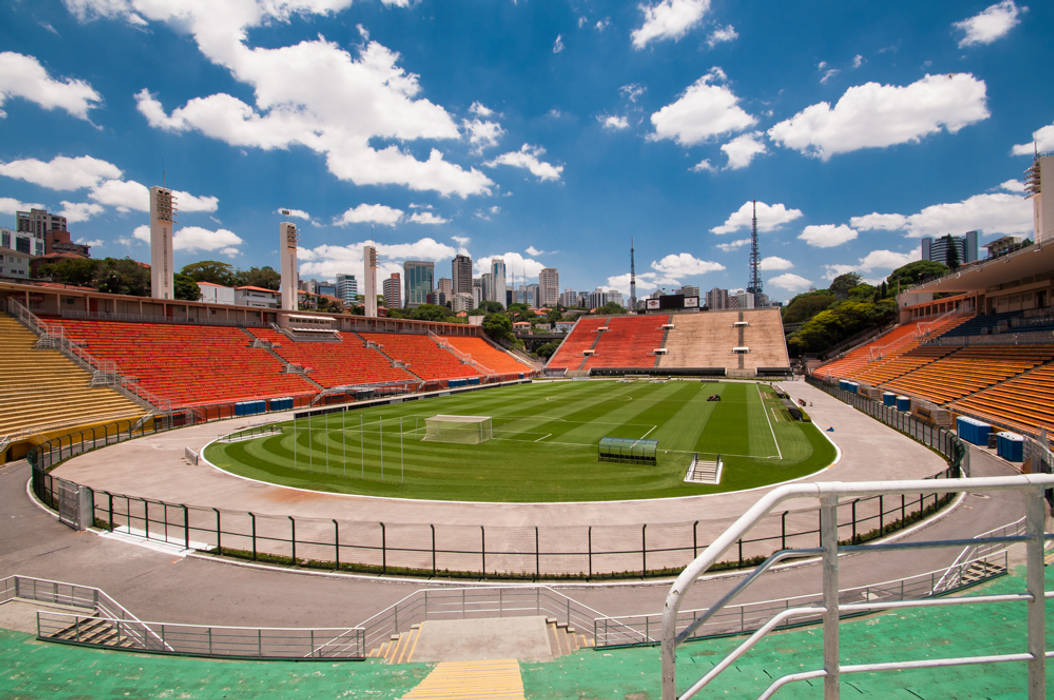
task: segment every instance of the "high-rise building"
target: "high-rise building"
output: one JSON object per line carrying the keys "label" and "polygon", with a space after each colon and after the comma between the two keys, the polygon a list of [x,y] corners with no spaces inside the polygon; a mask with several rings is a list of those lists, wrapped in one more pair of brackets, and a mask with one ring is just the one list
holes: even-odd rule
{"label": "high-rise building", "polygon": [[336,277],[336,296],[341,299],[345,306],[350,306],[355,303],[358,292],[356,276],[347,274],[338,274]]}
{"label": "high-rise building", "polygon": [[677,293],[686,297],[700,297],[700,291],[699,287],[691,285],[683,285]]}
{"label": "high-rise building", "polygon": [[371,246],[364,246],[363,251],[364,273],[364,315],[368,317],[377,317],[377,292],[376,269],[377,264],[376,251],[375,247]]}
{"label": "high-rise building", "polygon": [[580,296],[578,292],[568,288],[561,293],[559,297],[559,304],[566,307],[577,307],[579,303],[579,298]]}
{"label": "high-rise building", "polygon": [[487,298],[492,301],[496,301],[501,304],[503,308],[507,307],[506,266],[504,260],[500,258],[494,258],[491,263],[492,271],[492,294]]}
{"label": "high-rise building", "polygon": [[290,222],[281,222],[280,227],[281,275],[281,309],[288,311],[296,311],[298,307],[298,291],[297,247],[298,239],[296,225]]}
{"label": "high-rise building", "polygon": [[400,292],[401,288],[401,283],[400,274],[396,272],[383,282],[383,294],[386,308],[395,309],[401,306]]}
{"label": "high-rise building", "polygon": [[452,262],[452,294],[467,293],[471,294],[473,278],[472,275],[472,262],[471,258],[465,255],[457,255]]}
{"label": "high-rise building", "polygon": [[963,236],[922,237],[921,242],[921,259],[946,263],[952,260],[952,246],[957,251],[959,264],[964,264],[976,261],[978,257],[978,231],[974,230],[966,232]]}
{"label": "high-rise building", "polygon": [[32,232],[19,232],[8,229],[0,229],[0,248],[7,249],[31,256],[45,255],[45,246],[37,240]]}
{"label": "high-rise building", "polygon": [[474,301],[472,293],[457,293],[453,295],[451,302],[451,308],[454,313],[457,313],[463,311],[468,311],[478,306],[478,303]]}
{"label": "high-rise building", "polygon": [[452,301],[454,295],[452,278],[438,278],[436,285],[437,291],[437,302],[441,305],[449,303]]}
{"label": "high-rise building", "polygon": [[1054,156],[1050,155],[1040,157],[1037,153],[1031,166],[1026,172],[1026,191],[1033,202],[1034,224],[1034,234],[1033,239],[1036,244],[1054,240],[1054,193],[1045,198],[1042,190],[1044,180],[1049,187],[1054,187]]}
{"label": "high-rise building", "polygon": [[742,310],[755,308],[755,294],[744,290],[741,290],[729,296],[729,308]]}
{"label": "high-rise building", "polygon": [[556,305],[559,300],[559,276],[556,268],[543,268],[539,274],[539,296],[538,305],[545,307]]}
{"label": "high-rise building", "polygon": [[176,211],[171,190],[162,187],[154,186],[149,189],[151,264],[151,296],[160,299],[174,299],[173,229]]}
{"label": "high-rise building", "polygon": [[483,273],[480,278],[481,288],[481,299],[487,301],[495,301],[494,294],[493,274],[488,272],[489,273]]}
{"label": "high-rise building", "polygon": [[529,284],[522,286],[518,292],[517,297],[520,302],[532,307],[537,307],[541,306],[539,299],[540,297],[540,285],[536,284]]}
{"label": "high-rise building", "polygon": [[724,310],[730,308],[730,299],[728,290],[721,288],[713,288],[706,293],[706,305],[709,310],[714,311]]}
{"label": "high-rise building", "polygon": [[29,250],[11,248],[37,256],[44,255],[46,250],[46,238],[48,233],[54,231],[67,232],[67,220],[64,216],[50,214],[47,210],[33,208],[28,211],[16,211],[16,232],[27,235],[23,237],[29,244]]}
{"label": "high-rise building", "polygon": [[404,264],[404,281],[405,291],[403,302],[407,308],[412,308],[428,302],[428,295],[433,291],[434,269],[434,262],[428,261],[407,260]]}
{"label": "high-rise building", "polygon": [[476,278],[472,280],[472,288],[471,292],[473,300],[472,308],[478,308],[485,299],[485,296],[483,292],[483,282],[482,278]]}

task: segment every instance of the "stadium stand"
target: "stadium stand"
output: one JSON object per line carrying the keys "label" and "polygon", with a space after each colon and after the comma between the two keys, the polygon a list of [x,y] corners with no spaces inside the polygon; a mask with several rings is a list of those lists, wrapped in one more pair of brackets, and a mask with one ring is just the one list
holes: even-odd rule
{"label": "stadium stand", "polygon": [[45,323],[62,327],[66,336],[80,344],[96,358],[113,361],[121,374],[138,379],[140,384],[155,394],[171,401],[173,409],[244,400],[316,394],[316,388],[299,375],[283,373],[284,364],[261,348],[251,348],[252,338],[238,327],[46,318]]}
{"label": "stadium stand", "polygon": [[272,350],[287,362],[305,368],[310,378],[326,388],[348,385],[382,383],[417,379],[402,368],[393,367],[391,362],[378,351],[367,347],[361,338],[354,333],[338,332],[339,342],[323,342],[293,341],[277,330],[256,328],[248,331],[254,336],[273,344]]}
{"label": "stadium stand", "polygon": [[742,318],[749,323],[744,329],[744,344],[751,350],[744,357],[744,368],[757,370],[765,368],[789,368],[790,363],[780,311],[776,309],[759,309],[742,311]]}
{"label": "stadium stand", "polygon": [[35,349],[37,335],[6,314],[0,314],[0,350],[5,358],[0,375],[0,437],[19,434],[32,435],[58,428],[67,428],[142,416],[146,413],[145,408],[111,388],[91,386],[92,375],[57,350]]}
{"label": "stadium stand", "polygon": [[610,317],[606,319],[607,330],[599,333],[600,337],[594,348],[594,353],[587,358],[584,368],[588,369],[605,367],[612,368],[637,368],[654,367],[656,363],[655,350],[662,346],[664,334],[663,326],[670,323],[671,317],[667,315],[649,315],[645,316],[632,316]]}
{"label": "stadium stand", "polygon": [[902,354],[895,354],[867,364],[860,369],[848,373],[847,378],[860,382],[876,386],[907,374],[949,354],[954,351],[955,347],[937,346],[918,346]]}
{"label": "stadium stand", "polygon": [[586,359],[582,352],[593,347],[598,340],[598,329],[605,326],[607,319],[599,317],[581,317],[547,363],[547,369],[566,369],[575,370],[580,368],[584,363]]}
{"label": "stadium stand", "polygon": [[517,359],[510,354],[491,345],[484,338],[468,336],[441,336],[441,340],[448,343],[461,352],[472,357],[472,359],[487,368],[498,374],[514,374],[530,372],[534,369]]}
{"label": "stadium stand", "polygon": [[673,319],[674,327],[666,338],[666,355],[660,358],[658,366],[662,368],[685,367],[705,368],[712,367],[725,367],[736,361],[732,354],[732,348],[738,345],[738,331],[734,325],[739,316],[737,311],[716,311],[703,313],[675,315]]}
{"label": "stadium stand", "polygon": [[409,372],[424,380],[442,380],[483,376],[479,371],[439,347],[436,342],[426,335],[420,334],[378,333],[364,333],[359,334],[364,340],[377,344],[385,354],[406,365]]}
{"label": "stadium stand", "polygon": [[1054,365],[1048,364],[1031,370],[1000,384],[959,400],[952,404],[953,407],[1007,426],[1028,431],[1039,429],[1054,433]]}

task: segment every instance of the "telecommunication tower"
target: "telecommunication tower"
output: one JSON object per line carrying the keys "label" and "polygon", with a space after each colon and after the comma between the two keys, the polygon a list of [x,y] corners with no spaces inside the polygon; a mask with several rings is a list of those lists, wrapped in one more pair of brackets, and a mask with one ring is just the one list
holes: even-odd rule
{"label": "telecommunication tower", "polygon": [[755,297],[762,293],[762,285],[760,277],[760,261],[758,239],[756,208],[756,200],[752,200],[752,205],[753,209],[752,222],[751,247],[750,260],[750,280],[748,285],[746,291],[755,295]]}
{"label": "telecommunication tower", "polygon": [[630,313],[636,313],[637,300],[636,299],[635,268],[635,253],[633,240],[631,236],[631,268],[630,291]]}

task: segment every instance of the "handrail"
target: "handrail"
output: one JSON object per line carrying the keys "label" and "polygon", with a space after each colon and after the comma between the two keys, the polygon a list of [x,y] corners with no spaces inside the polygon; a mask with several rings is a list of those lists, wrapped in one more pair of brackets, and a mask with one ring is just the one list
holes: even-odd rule
{"label": "handrail", "polygon": [[[971,560],[981,559],[984,555],[976,556],[976,551],[981,548],[981,544],[972,544],[964,547],[957,557],[934,586],[933,593],[935,594],[945,589],[945,583],[956,569]],[[1018,534],[1024,532],[1024,516],[1016,521],[989,530],[976,536],[975,539],[981,539],[989,536],[999,531],[1003,531],[1007,534]]]}
{"label": "handrail", "polygon": [[[1038,647],[1044,645],[1042,596],[1043,588],[1043,546],[1044,490],[1054,488],[1054,475],[1026,474],[1011,476],[926,480],[877,481],[852,483],[828,482],[785,484],[766,494],[734,522],[698,557],[686,567],[671,586],[664,605],[661,650],[663,700],[676,699],[676,645],[682,640],[676,629],[678,612],[692,584],[716,562],[718,558],[764,516],[783,501],[801,498],[820,499],[823,560],[825,686],[828,697],[838,697],[838,610],[849,610],[851,606],[840,606],[837,595],[838,548],[836,519],[832,517],[840,497],[903,493],[1017,490],[1027,492],[1026,519],[1028,557],[1027,585],[1032,598],[1029,609],[1029,650],[1033,657],[1030,667],[1030,697],[1039,698],[1044,685],[1041,654]],[[861,544],[852,549],[861,551],[873,547]],[[890,544],[883,549],[913,546]],[[941,543],[918,543],[922,546],[939,546]],[[691,692],[680,697],[691,697]]]}

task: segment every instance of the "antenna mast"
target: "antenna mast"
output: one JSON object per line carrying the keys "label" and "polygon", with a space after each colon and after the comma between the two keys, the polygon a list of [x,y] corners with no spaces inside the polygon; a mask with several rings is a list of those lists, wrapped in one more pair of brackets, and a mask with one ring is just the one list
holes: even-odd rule
{"label": "antenna mast", "polygon": [[631,268],[630,291],[630,313],[636,313],[636,308],[637,306],[636,299],[635,268],[635,260],[633,239],[631,236]]}
{"label": "antenna mast", "polygon": [[758,241],[756,206],[756,199],[752,201],[753,208],[750,262],[750,280],[747,291],[755,295],[755,298],[762,293],[762,284],[760,278],[760,261]]}

